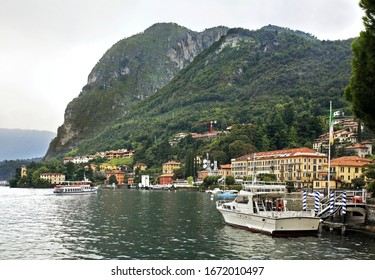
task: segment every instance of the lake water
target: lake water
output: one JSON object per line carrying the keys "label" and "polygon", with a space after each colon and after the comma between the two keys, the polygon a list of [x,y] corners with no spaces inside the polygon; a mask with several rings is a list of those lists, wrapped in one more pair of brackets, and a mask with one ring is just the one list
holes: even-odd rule
{"label": "lake water", "polygon": [[215,208],[215,201],[210,199],[210,194],[197,192],[151,191],[120,189],[112,190],[99,190],[97,194],[70,196],[57,196],[52,194],[52,189],[13,189],[0,187],[0,260],[75,260],[79,259],[134,260],[236,260],[344,260],[348,259],[367,260],[375,260],[375,238],[351,232],[345,236],[335,233],[323,232],[316,237],[276,238],[231,227],[225,224],[221,215]]}

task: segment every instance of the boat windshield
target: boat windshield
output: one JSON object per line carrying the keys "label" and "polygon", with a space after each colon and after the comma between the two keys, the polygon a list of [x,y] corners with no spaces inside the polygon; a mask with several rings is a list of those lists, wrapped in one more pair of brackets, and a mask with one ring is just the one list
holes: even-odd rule
{"label": "boat windshield", "polygon": [[247,195],[240,195],[236,197],[235,202],[243,204],[247,204],[249,201],[249,196]]}

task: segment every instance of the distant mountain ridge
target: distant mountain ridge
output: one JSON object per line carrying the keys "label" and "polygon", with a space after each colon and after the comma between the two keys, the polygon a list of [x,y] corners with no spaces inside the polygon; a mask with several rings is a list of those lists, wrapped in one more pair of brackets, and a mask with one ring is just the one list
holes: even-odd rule
{"label": "distant mountain ridge", "polygon": [[0,128],[0,161],[6,160],[27,159],[35,158],[44,156],[52,139],[56,136],[56,133],[51,132],[47,131],[27,130],[17,129],[10,129]]}
{"label": "distant mountain ridge", "polygon": [[[349,105],[343,97],[343,90],[348,83],[351,70],[351,40],[333,41],[322,41],[309,34],[275,26],[269,26],[253,31],[240,28],[230,29],[219,27],[200,33],[193,32],[174,24],[158,24],[148,28],[145,32],[123,40],[113,46],[103,57],[90,73],[88,82],[80,96],[68,105],[63,126],[59,128],[58,135],[50,145],[46,158],[48,159],[77,147],[81,153],[124,147],[151,147],[156,140],[166,141],[176,132],[196,132],[204,128],[198,123],[217,119],[216,129],[220,130],[234,124],[249,123],[258,125],[260,139],[253,135],[256,149],[266,149],[308,145],[322,131],[323,121],[328,109],[329,101],[333,101],[334,107],[349,111]],[[197,47],[204,36],[209,38],[201,49]],[[140,149],[146,154],[153,152]]]}

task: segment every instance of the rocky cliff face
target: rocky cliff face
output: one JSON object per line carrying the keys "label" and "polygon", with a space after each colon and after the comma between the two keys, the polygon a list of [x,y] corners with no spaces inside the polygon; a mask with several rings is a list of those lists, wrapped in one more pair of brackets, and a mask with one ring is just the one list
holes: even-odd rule
{"label": "rocky cliff face", "polygon": [[87,84],[78,97],[71,101],[66,108],[63,125],[58,130],[58,135],[51,143],[45,158],[49,159],[76,146],[81,141],[99,132],[105,127],[123,118],[136,103],[147,98],[163,87],[172,79],[201,52],[227,33],[228,28],[220,27],[209,29],[198,33],[172,23],[154,24],[142,33],[122,40],[115,44],[112,48],[108,50],[89,74]]}

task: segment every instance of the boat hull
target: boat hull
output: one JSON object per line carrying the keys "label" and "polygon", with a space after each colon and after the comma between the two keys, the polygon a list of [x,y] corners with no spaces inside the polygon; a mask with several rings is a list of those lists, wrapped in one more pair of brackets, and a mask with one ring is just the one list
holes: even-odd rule
{"label": "boat hull", "polygon": [[295,216],[282,217],[282,212],[270,212],[269,216],[254,214],[246,214],[224,209],[218,209],[221,213],[226,223],[232,226],[242,228],[250,231],[263,233],[274,236],[297,236],[316,235],[319,230],[320,219],[314,217],[298,215],[296,211]]}
{"label": "boat hull", "polygon": [[62,188],[54,189],[54,194],[59,195],[83,195],[97,193],[98,189],[97,187],[92,187],[90,188],[80,189],[76,189]]}

